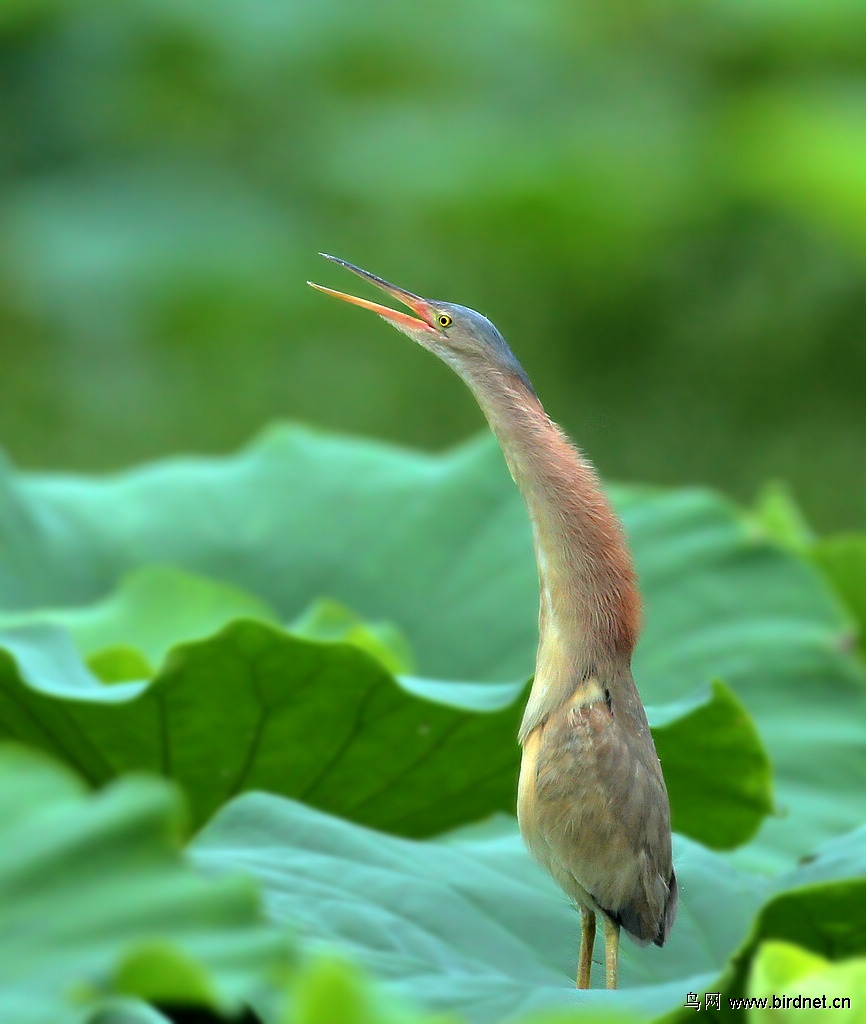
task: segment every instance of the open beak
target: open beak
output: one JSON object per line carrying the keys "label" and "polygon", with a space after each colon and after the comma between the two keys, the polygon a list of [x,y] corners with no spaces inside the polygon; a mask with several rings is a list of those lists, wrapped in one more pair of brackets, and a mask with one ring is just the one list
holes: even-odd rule
{"label": "open beak", "polygon": [[348,262],[325,253],[319,253],[324,257],[344,267],[377,287],[396,300],[410,308],[416,315],[415,317],[368,300],[322,286],[310,281],[306,283],[320,291],[374,312],[405,333],[420,331],[437,334],[433,319],[434,311],[427,301],[414,294],[389,283],[378,277]]}

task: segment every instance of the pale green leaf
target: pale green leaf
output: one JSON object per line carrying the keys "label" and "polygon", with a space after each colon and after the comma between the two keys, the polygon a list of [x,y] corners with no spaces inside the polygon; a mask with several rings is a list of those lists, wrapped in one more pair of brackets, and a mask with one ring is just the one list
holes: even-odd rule
{"label": "pale green leaf", "polygon": [[[125,648],[137,651],[145,664],[158,665],[175,643],[206,637],[231,621],[240,618],[251,618],[267,622],[276,622],[275,616],[265,603],[235,587],[170,567],[157,565],[142,567],[123,577],[110,595],[101,600],[73,608],[41,608],[37,611],[0,614],[0,630],[36,623],[53,623],[69,632],[80,651],[108,669],[110,661],[104,652]],[[111,670],[116,670],[118,664],[115,660]]]}
{"label": "pale green leaf", "polygon": [[[60,767],[21,747],[0,747],[0,1018],[19,1024],[73,1024],[83,1019],[88,1008],[103,994],[120,993],[133,996],[170,995],[175,1002],[208,1006],[222,1013],[235,1013],[267,982],[277,983],[288,965],[286,940],[262,921],[254,886],[238,877],[209,881],[196,876],[180,855],[181,811],[177,795],[161,781],[134,777],[114,784],[95,796],[84,793],[80,783]],[[159,972],[141,971],[144,962],[155,965],[158,950]],[[134,1021],[152,1019],[131,1008]]]}
{"label": "pale green leaf", "polygon": [[[622,990],[612,1000],[605,991],[575,992],[574,985],[580,917],[550,879],[530,861],[513,823],[507,831],[479,837],[470,834],[435,843],[386,836],[282,798],[248,793],[223,809],[198,837],[192,847],[194,862],[210,872],[245,870],[262,882],[271,918],[294,928],[307,948],[328,950],[336,946],[380,977],[394,994],[433,1009],[458,1013],[474,1024],[506,1020],[543,1008],[632,1011],[643,1018],[681,1004],[686,991],[709,983],[747,934],[750,922],[770,888],[769,880],[733,869],[724,859],[687,840],[678,840],[675,857],[681,885],[681,904],[676,927],[665,949],[623,943],[621,957]],[[603,964],[601,939],[594,957]]]}
{"label": "pale green leaf", "polygon": [[797,1024],[806,1018],[825,1024],[834,1021],[853,1024],[863,1019],[863,1006],[866,1001],[866,957],[835,964],[787,942],[767,941],[760,947],[753,962],[747,990],[748,997],[766,1001],[767,1005],[751,1009],[749,1017],[750,1024]]}

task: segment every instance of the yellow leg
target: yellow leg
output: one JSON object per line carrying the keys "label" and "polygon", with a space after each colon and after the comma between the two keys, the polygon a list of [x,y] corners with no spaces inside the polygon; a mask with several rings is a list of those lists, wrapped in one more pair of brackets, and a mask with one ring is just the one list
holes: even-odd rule
{"label": "yellow leg", "polygon": [[593,910],[581,907],[581,940],[576,985],[578,989],[589,989],[592,959],[596,929],[596,916]]}
{"label": "yellow leg", "polygon": [[616,989],[618,982],[618,959],[620,926],[605,915],[603,915],[605,938],[606,960],[606,989]]}

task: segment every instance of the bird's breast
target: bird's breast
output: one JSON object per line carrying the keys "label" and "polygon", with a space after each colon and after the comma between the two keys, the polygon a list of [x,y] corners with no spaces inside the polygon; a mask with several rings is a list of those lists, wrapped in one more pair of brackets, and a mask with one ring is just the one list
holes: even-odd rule
{"label": "bird's breast", "polygon": [[570,699],[529,734],[524,741],[518,789],[517,814],[521,833],[533,858],[548,871],[573,900],[586,906],[594,906],[594,902],[574,871],[565,867],[561,849],[564,829],[566,841],[577,849],[587,836],[577,834],[575,828],[584,813],[605,797],[595,784],[593,749],[595,738],[602,742],[604,734],[613,724],[607,691],[595,677],[582,681],[574,690]]}

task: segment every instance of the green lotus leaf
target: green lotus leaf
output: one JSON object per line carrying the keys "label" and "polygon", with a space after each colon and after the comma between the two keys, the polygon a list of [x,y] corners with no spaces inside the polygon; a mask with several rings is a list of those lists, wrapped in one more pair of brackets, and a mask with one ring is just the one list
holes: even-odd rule
{"label": "green lotus leaf", "polygon": [[[682,1004],[686,991],[706,988],[747,934],[753,917],[771,889],[771,880],[734,869],[724,858],[680,837],[676,843],[675,860],[681,887],[681,903],[676,927],[665,949],[622,943],[620,992],[597,990],[577,994],[574,986],[580,918],[551,880],[529,860],[514,824],[468,832],[435,843],[383,835],[293,801],[262,794],[246,794],[228,805],[206,826],[192,845],[193,862],[206,872],[246,871],[261,883],[271,919],[291,926],[306,949],[339,949],[379,977],[395,995],[432,1010],[453,1012],[473,1024],[488,1024],[543,1010],[570,1008],[581,1021],[607,1011],[630,1013],[643,1019]],[[600,937],[595,954],[598,985],[604,968]]]}
{"label": "green lotus leaf", "polygon": [[[730,1001],[746,999],[750,971],[754,972],[763,943],[785,943],[833,961],[866,956],[866,937],[862,925],[866,912],[866,827],[822,845],[794,869],[773,880],[771,894],[759,911],[747,935],[722,972],[703,989],[693,988],[689,991],[717,993],[721,995],[721,1011],[706,1006],[706,1016],[713,1020],[729,1020],[743,1011],[732,1007]],[[694,1009],[680,1009],[664,1019],[672,1024],[684,1024],[693,1017]],[[789,970],[777,962],[774,971]]]}
{"label": "green lotus leaf", "polygon": [[145,770],[168,775],[182,784],[189,800],[193,825],[198,826],[235,793],[254,788],[288,793],[377,827],[426,836],[498,809],[513,809],[517,759],[516,734],[521,709],[513,700],[519,688],[448,684],[448,697],[472,703],[473,692],[487,702],[497,693],[498,710],[484,714],[414,696],[369,655],[350,645],[301,640],[259,622],[236,622],[208,640],[177,647],[153,683],[121,683],[106,687],[87,672],[65,634],[52,627],[29,627],[5,633],[0,643],[0,717],[6,735],[62,756],[95,785],[128,771]]}
{"label": "green lotus leaf", "polygon": [[752,965],[747,991],[751,999],[765,1001],[766,1005],[752,1007],[749,1019],[757,1024],[792,1024],[803,1019],[804,1009],[811,1021],[827,1022],[840,1020],[844,1024],[853,1024],[862,1018],[862,1007],[866,998],[866,957],[835,964],[787,942],[767,941],[759,948]]}
{"label": "green lotus leaf", "polygon": [[[379,662],[352,644],[303,640],[259,622],[237,622],[206,640],[177,647],[153,682],[102,685],[88,673],[64,633],[50,626],[23,627],[0,634],[0,720],[6,736],[39,747],[66,760],[95,785],[128,771],[145,770],[167,775],[185,787],[195,828],[236,793],[255,788],[283,794],[381,830],[419,837],[436,834],[498,811],[514,812],[519,753],[516,737],[523,704],[521,684],[460,684],[391,676]],[[738,706],[720,685],[715,690],[660,714],[666,723],[658,735],[672,759],[669,780],[675,800],[681,794],[678,828],[710,843],[748,838],[763,814],[750,799],[765,781],[765,764],[754,758],[760,744]],[[713,805],[694,799],[694,791],[713,785]]]}
{"label": "green lotus leaf", "polygon": [[287,941],[263,921],[255,888],[250,881],[239,877],[206,880],[198,876],[180,855],[182,813],[176,793],[162,781],[138,777],[118,781],[97,794],[89,794],[67,770],[24,748],[3,745],[0,756],[0,1018],[22,1024],[76,1024],[100,996],[113,994],[171,1000],[177,1004],[208,1007],[225,1014],[237,1013],[266,984],[277,985],[288,970]]}
{"label": "green lotus leaf", "polygon": [[811,556],[830,582],[853,619],[854,634],[851,641],[858,644],[861,655],[866,655],[866,535],[846,534],[827,538],[817,541],[810,550]]}
{"label": "green lotus leaf", "polygon": [[[57,607],[0,614],[0,630],[35,624],[53,624],[63,628],[72,636],[79,651],[110,675],[118,673],[120,666],[117,650],[135,650],[140,657],[139,667],[158,665],[174,644],[208,636],[234,619],[249,618],[276,623],[276,617],[265,603],[233,586],[167,566],[147,565],[134,570],[122,578],[111,594],[92,603],[69,608]],[[134,667],[129,664],[122,668],[128,673]]]}
{"label": "green lotus leaf", "polygon": [[663,767],[671,804],[673,829],[700,841],[713,849],[731,849],[749,840],[773,810],[771,765],[754,723],[737,697],[721,681],[715,681],[703,696],[669,705],[665,710],[665,725],[660,724],[658,710],[649,708],[649,717],[658,754]]}
{"label": "green lotus leaf", "polygon": [[[536,585],[529,528],[518,496],[489,438],[441,456],[424,456],[381,445],[326,436],[298,428],[274,429],[248,449],[228,459],[180,459],[97,480],[58,476],[17,476],[9,470],[0,479],[1,601],[7,611],[84,605],[107,599],[124,575],[145,564],[170,564],[252,594],[284,622],[294,621],[322,596],[355,610],[364,620],[392,622],[413,648],[418,674],[429,679],[490,681],[528,677],[535,649]],[[769,542],[750,517],[709,492],[613,488],[635,550],[646,604],[646,627],[634,664],[644,701],[655,706],[677,701],[722,677],[754,720],[774,767],[778,814],[740,856],[762,869],[779,870],[823,840],[848,831],[863,819],[859,769],[866,746],[866,690],[863,670],[846,651],[851,624],[819,573],[801,559]]]}

